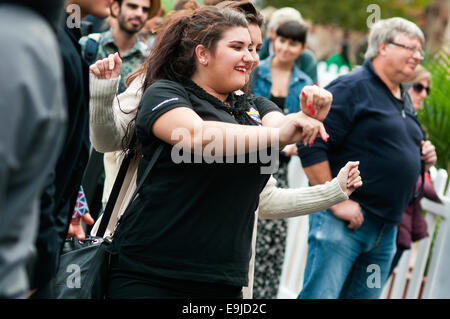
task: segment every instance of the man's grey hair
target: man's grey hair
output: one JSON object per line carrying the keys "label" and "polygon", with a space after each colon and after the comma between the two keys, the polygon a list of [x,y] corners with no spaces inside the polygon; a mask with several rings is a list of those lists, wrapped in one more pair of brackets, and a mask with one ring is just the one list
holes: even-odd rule
{"label": "man's grey hair", "polygon": [[368,42],[368,47],[364,57],[367,59],[372,59],[376,57],[379,53],[378,48],[379,43],[387,43],[391,42],[395,40],[398,34],[402,33],[412,38],[417,37],[420,41],[423,49],[425,42],[425,38],[423,33],[417,25],[410,21],[403,18],[397,17],[381,20],[380,20],[372,26],[369,37]]}
{"label": "man's grey hair", "polygon": [[289,7],[285,7],[275,11],[272,15],[268,24],[268,27],[273,29],[275,30],[282,24],[289,21],[296,21],[302,24],[304,24],[304,22],[300,12],[297,10],[293,8]]}

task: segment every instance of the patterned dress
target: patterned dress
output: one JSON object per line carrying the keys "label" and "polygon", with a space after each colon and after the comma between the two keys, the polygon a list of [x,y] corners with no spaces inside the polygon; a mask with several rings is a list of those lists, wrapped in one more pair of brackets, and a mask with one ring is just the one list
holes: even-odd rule
{"label": "patterned dress", "polygon": [[[287,219],[258,219],[256,247],[253,298],[258,299],[275,299],[277,295],[279,286],[285,250],[287,227]],[[278,171],[273,175],[277,180],[277,187],[284,188],[288,188],[287,179],[287,167],[290,158],[280,153],[280,163]],[[277,98],[271,97],[271,100],[283,110],[284,98]]]}

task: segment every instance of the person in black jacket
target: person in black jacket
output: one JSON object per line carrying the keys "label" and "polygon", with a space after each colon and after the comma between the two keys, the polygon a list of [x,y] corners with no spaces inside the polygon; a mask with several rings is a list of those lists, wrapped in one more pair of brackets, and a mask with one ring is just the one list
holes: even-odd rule
{"label": "person in black jacket", "polygon": [[[78,42],[81,37],[81,33],[75,22],[90,14],[103,19],[110,14],[109,6],[111,1],[99,0],[67,0],[66,5],[67,15],[63,22],[58,29],[58,40],[60,45],[64,71],[64,81],[67,99],[68,127],[62,151],[58,159],[56,167],[48,177],[45,191],[42,195],[40,225],[36,246],[38,253],[38,259],[34,271],[36,275],[32,279],[32,289],[38,289],[44,286],[56,272],[59,262],[59,256],[71,222],[75,228],[81,228],[79,215],[72,221],[72,215],[80,188],[82,178],[89,156],[89,73],[88,66],[81,56],[81,50]],[[87,223],[94,223],[88,214],[84,218]],[[34,296],[39,298],[39,291]]]}
{"label": "person in black jacket", "polygon": [[62,145],[66,118],[64,88],[62,82],[63,72],[55,30],[63,4],[63,0],[20,0],[8,1],[0,0],[0,34],[1,52],[0,77],[0,298],[25,298],[29,289],[28,266],[34,254],[32,249],[39,225],[39,197],[44,187],[47,174],[53,169]]}

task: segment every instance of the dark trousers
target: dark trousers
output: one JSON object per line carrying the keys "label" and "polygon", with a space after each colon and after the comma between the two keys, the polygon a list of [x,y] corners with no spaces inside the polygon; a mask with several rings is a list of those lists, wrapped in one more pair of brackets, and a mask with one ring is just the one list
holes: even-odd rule
{"label": "dark trousers", "polygon": [[110,279],[107,294],[107,299],[242,299],[242,288],[228,289],[225,291],[222,289],[223,285],[218,285],[214,291],[210,289],[200,290],[181,284],[184,280],[180,280],[180,285],[177,287],[162,287],[157,284],[117,274],[118,275]]}
{"label": "dark trousers", "polygon": [[113,256],[111,262],[111,267],[106,298],[111,299],[203,299],[242,299],[242,287],[232,286],[221,284],[191,281],[145,275],[145,276],[133,274],[115,267],[115,257]]}

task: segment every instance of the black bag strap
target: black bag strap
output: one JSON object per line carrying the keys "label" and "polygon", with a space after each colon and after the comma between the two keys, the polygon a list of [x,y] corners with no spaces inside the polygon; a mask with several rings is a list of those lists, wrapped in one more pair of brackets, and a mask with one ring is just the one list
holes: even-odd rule
{"label": "black bag strap", "polygon": [[106,230],[109,222],[119,194],[129,166],[132,158],[135,156],[134,146],[136,142],[136,136],[134,133],[130,143],[130,144],[121,165],[110,194],[102,216],[102,219],[97,232],[97,236],[102,237]]}

